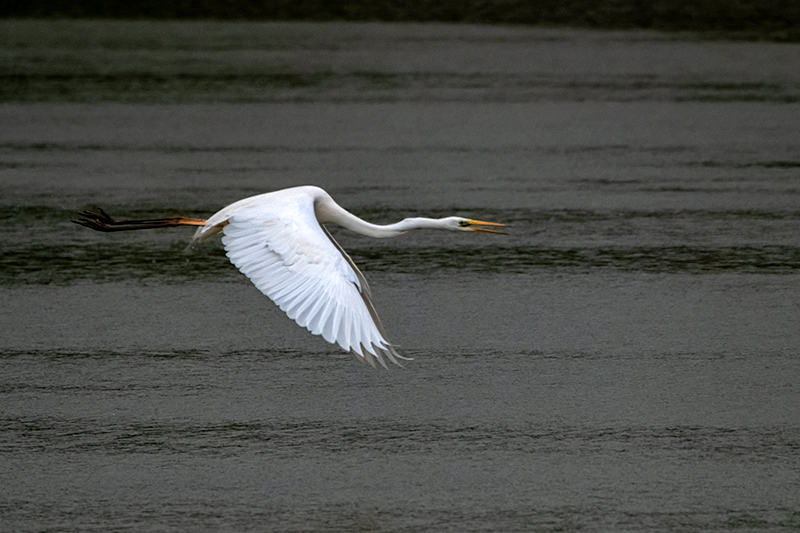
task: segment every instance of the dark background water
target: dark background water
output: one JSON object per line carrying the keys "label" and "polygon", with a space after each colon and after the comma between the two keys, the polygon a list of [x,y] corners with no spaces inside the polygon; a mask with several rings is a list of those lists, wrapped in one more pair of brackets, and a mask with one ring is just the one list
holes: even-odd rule
{"label": "dark background water", "polygon": [[[135,531],[276,530],[283,531],[780,530],[800,527],[799,331],[800,207],[800,55],[797,45],[682,40],[666,34],[444,25],[175,23],[73,21],[2,21],[0,127],[0,295],[0,527],[10,531]],[[70,223],[74,211],[95,203],[120,216],[209,215],[229,202],[253,194],[304,183],[321,185],[349,210],[374,222],[391,222],[407,216],[457,214],[511,223],[510,236],[418,232],[386,241],[335,231],[368,278],[391,339],[415,360],[402,369],[374,370],[295,326],[228,263],[218,242],[187,249],[191,230],[102,235]]]}
{"label": "dark background water", "polygon": [[653,0],[646,2],[631,0],[486,0],[478,2],[470,0],[395,0],[388,2],[369,0],[271,0],[267,2],[248,0],[170,0],[127,2],[119,0],[9,0],[0,5],[0,17],[100,18],[131,19],[175,19],[226,20],[416,22],[547,25],[605,29],[647,29],[702,32],[706,37],[760,39],[797,42],[800,38],[800,5],[792,1],[737,0],[733,3],[713,0]]}

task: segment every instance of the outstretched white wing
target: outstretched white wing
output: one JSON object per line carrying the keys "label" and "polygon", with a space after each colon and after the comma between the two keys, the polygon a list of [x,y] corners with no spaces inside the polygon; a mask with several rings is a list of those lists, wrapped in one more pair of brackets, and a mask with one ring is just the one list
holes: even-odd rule
{"label": "outstretched white wing", "polygon": [[260,202],[249,205],[240,205],[226,213],[221,212],[207,222],[215,224],[225,222],[222,241],[230,261],[253,282],[257,288],[279,306],[287,315],[301,326],[374,365],[376,360],[386,367],[384,357],[399,365],[397,358],[402,358],[387,341],[369,296],[369,290],[363,277],[350,259],[315,218],[313,202],[270,202],[263,196]]}

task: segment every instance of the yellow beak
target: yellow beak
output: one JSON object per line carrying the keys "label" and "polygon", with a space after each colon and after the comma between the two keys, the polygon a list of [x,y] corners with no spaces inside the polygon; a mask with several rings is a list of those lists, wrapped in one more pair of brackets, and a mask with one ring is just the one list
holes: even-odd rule
{"label": "yellow beak", "polygon": [[468,221],[470,225],[468,229],[473,231],[486,233],[506,235],[508,234],[506,232],[483,228],[472,227],[473,225],[486,226],[496,226],[505,227],[505,224],[490,222],[469,219]]}

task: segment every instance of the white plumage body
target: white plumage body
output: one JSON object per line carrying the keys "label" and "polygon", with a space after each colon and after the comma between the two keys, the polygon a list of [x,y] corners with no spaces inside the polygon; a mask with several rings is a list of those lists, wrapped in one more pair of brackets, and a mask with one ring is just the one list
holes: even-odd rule
{"label": "white plumage body", "polygon": [[399,356],[386,338],[372,303],[366,281],[355,265],[321,225],[317,212],[322,220],[340,208],[325,191],[316,187],[304,186],[263,194],[238,201],[217,212],[197,231],[196,238],[221,229],[223,233],[222,242],[230,261],[253,282],[255,286],[301,326],[369,362],[377,361],[384,364],[384,357],[396,363]]}

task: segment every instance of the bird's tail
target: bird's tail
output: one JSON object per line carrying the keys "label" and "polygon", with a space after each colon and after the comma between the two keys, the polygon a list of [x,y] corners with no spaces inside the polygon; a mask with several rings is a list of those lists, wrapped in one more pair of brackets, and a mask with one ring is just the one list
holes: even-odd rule
{"label": "bird's tail", "polygon": [[93,208],[79,212],[71,221],[75,223],[98,231],[109,232],[184,226],[204,226],[206,221],[203,219],[184,217],[175,217],[145,220],[116,220],[112,218],[103,210],[99,208]]}

